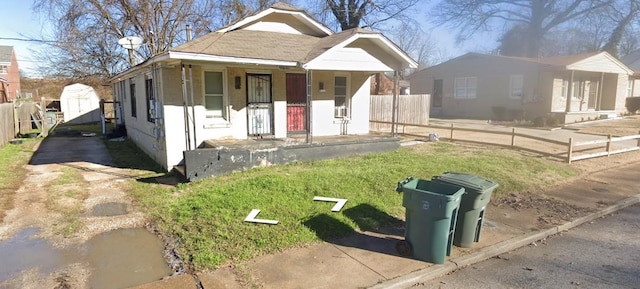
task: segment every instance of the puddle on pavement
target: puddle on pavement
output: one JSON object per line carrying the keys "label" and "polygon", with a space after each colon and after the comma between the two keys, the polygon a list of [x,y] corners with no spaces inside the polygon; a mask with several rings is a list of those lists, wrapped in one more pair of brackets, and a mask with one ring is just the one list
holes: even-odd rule
{"label": "puddle on pavement", "polygon": [[53,247],[45,240],[33,237],[39,233],[38,228],[27,228],[17,233],[13,238],[0,242],[0,258],[2,265],[0,268],[0,283],[18,276],[21,271],[33,268],[37,268],[44,274],[48,274],[56,270],[69,264],[77,262],[79,259],[76,252],[69,250],[60,250]]}
{"label": "puddle on pavement", "polygon": [[108,203],[103,203],[95,205],[92,209],[92,216],[112,216],[123,215],[127,213],[127,207],[125,203],[115,202],[106,202]]}
{"label": "puddle on pavement", "polygon": [[88,263],[91,270],[88,287],[97,289],[102,288],[125,288],[158,280],[172,273],[163,257],[163,246],[162,241],[144,228],[121,229],[103,233],[92,238],[79,248],[75,247],[64,250],[54,248],[45,240],[32,237],[38,234],[39,230],[35,228],[29,228],[20,232],[10,239],[0,243],[0,259],[3,265],[0,269],[0,283],[18,276],[22,271],[34,268],[38,268],[41,273],[47,274],[74,263]]}
{"label": "puddle on pavement", "polygon": [[121,229],[108,232],[98,235],[87,242],[87,260],[94,271],[90,279],[89,287],[97,289],[102,288],[124,288],[158,280],[165,276],[170,275],[171,271],[162,255],[163,243],[157,236],[142,228],[135,228],[131,229]]}

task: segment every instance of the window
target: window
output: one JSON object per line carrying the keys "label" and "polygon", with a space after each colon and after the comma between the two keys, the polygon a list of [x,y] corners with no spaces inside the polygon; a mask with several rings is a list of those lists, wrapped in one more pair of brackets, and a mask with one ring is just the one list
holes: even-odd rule
{"label": "window", "polygon": [[0,73],[6,74],[7,72],[8,74],[8,66],[6,65],[0,65]]}
{"label": "window", "polygon": [[523,95],[523,75],[511,75],[510,78],[510,98],[515,99],[521,99]]}
{"label": "window", "polygon": [[627,92],[627,97],[632,97],[633,95],[633,91],[634,81],[635,80],[629,79],[628,83]]}
{"label": "window", "polygon": [[572,92],[573,96],[573,98],[580,99],[582,99],[584,95],[583,92],[584,86],[584,82],[582,81],[577,80],[573,82]]}
{"label": "window", "polygon": [[455,78],[454,83],[454,98],[463,99],[471,99],[476,98],[477,77],[464,77],[462,78]]}
{"label": "window", "polygon": [[152,107],[153,103],[151,102],[155,100],[154,96],[153,83],[153,82],[152,78],[149,78],[145,79],[145,94],[146,98],[147,114],[147,121],[150,122],[154,122],[154,119],[152,113]]}
{"label": "window", "polygon": [[562,79],[562,87],[561,96],[562,98],[566,98],[568,94],[569,81],[565,79]]}
{"label": "window", "polygon": [[205,99],[206,117],[208,119],[225,119],[227,118],[225,110],[224,101],[224,90],[223,73],[220,71],[204,71],[204,88],[205,92],[204,95]]}
{"label": "window", "polygon": [[347,76],[335,76],[334,81],[334,117],[338,118],[342,118],[349,117],[349,106],[347,94],[348,87],[347,86]]}
{"label": "window", "polygon": [[137,117],[137,108],[135,92],[135,83],[133,83],[133,80],[130,80],[130,90],[131,98],[130,96],[131,104],[131,116],[133,117]]}

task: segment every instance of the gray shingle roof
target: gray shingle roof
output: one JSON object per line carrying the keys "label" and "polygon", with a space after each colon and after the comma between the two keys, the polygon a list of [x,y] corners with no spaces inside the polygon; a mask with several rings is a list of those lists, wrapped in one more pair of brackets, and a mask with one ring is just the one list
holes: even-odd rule
{"label": "gray shingle roof", "polygon": [[220,56],[300,62],[305,63],[312,60],[336,45],[357,34],[379,34],[376,32],[359,28],[355,28],[321,38],[307,35],[245,30],[236,30],[223,33],[217,32],[213,32],[176,47],[170,50],[177,52],[195,53]]}
{"label": "gray shingle roof", "polygon": [[13,46],[0,46],[0,62],[11,62],[12,58],[12,56]]}
{"label": "gray shingle roof", "polygon": [[193,53],[198,53],[210,55],[246,58],[262,59],[286,61],[302,61],[309,52],[322,38],[312,36],[295,34],[246,30],[236,30],[224,33],[213,32],[174,48],[170,51]]}

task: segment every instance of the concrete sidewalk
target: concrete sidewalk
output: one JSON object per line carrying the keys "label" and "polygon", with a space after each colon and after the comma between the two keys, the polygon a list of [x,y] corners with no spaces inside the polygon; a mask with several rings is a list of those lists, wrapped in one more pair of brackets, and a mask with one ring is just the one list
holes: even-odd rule
{"label": "concrete sidewalk", "polygon": [[[404,228],[391,228],[378,232],[359,232],[349,237],[302,248],[294,248],[279,254],[264,256],[250,261],[240,269],[222,268],[212,272],[197,273],[197,280],[189,275],[178,276],[137,288],[195,288],[197,281],[204,288],[244,288],[249,287],[272,288],[407,288],[420,282],[438,277],[460,268],[541,240],[552,235],[640,202],[640,162],[596,173],[576,181],[557,186],[531,196],[531,206],[490,205],[487,209],[486,216],[479,243],[474,244],[473,248],[459,248],[454,246],[451,255],[444,264],[436,265],[399,256],[395,249],[396,242],[404,238]],[[555,213],[557,218],[545,218]],[[512,200],[515,205],[518,200]],[[539,199],[535,196],[544,196]]]}

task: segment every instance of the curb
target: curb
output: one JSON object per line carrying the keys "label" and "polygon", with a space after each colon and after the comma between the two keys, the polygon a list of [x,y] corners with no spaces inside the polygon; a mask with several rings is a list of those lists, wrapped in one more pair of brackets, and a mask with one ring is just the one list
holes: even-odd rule
{"label": "curb", "polygon": [[483,261],[519,248],[548,237],[573,228],[633,205],[640,203],[640,194],[618,201],[613,205],[592,214],[582,217],[561,225],[540,231],[529,233],[509,239],[481,249],[474,253],[467,255],[450,259],[444,264],[427,267],[393,279],[382,281],[368,288],[374,289],[383,288],[407,288],[419,283],[440,277],[467,266]]}

